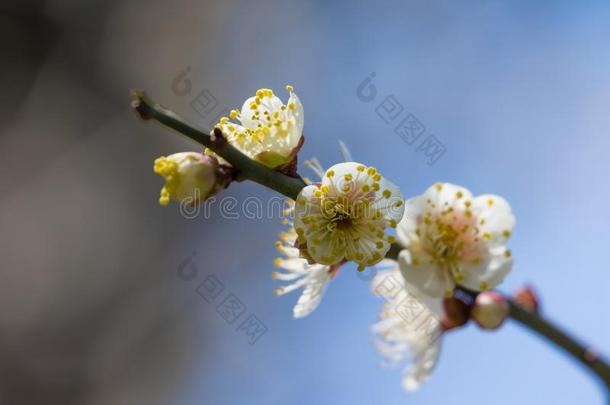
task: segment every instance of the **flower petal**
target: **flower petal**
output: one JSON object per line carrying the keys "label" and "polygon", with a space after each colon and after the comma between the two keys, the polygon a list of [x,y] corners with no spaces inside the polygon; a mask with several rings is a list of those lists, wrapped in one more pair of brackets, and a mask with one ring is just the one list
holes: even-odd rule
{"label": "flower petal", "polygon": [[397,262],[390,260],[385,260],[381,263],[387,270],[379,271],[375,276],[371,282],[371,292],[376,295],[380,296],[388,302],[398,305],[402,302],[409,296],[413,297],[416,301],[420,302],[437,320],[442,318],[444,315],[441,299],[431,297],[419,291],[410,284],[406,283]]}
{"label": "flower petal", "polygon": [[407,369],[402,381],[402,385],[405,390],[411,392],[416,391],[420,386],[424,382],[429,378],[438,360],[440,352],[441,342],[440,344],[441,339],[436,339],[433,343],[428,346],[417,356],[414,359]]}
{"label": "flower petal", "polygon": [[378,182],[379,186],[379,191],[380,197],[378,197],[378,201],[373,205],[374,208],[378,208],[382,212],[385,219],[395,224],[399,222],[403,218],[405,210],[405,206],[403,197],[398,186],[395,185],[384,177]]}
{"label": "flower petal", "polygon": [[[386,364],[395,365],[410,358],[410,363],[402,380],[402,387],[408,391],[414,391],[429,377],[438,359],[441,344],[442,330],[439,319],[429,307],[415,295],[406,289],[399,270],[395,267],[377,274],[373,281],[371,286],[374,292],[382,296],[386,301],[382,309],[379,321],[370,328],[377,336],[376,346],[380,355],[384,358]],[[403,304],[406,300],[410,302],[405,310]],[[413,316],[413,308],[417,308],[417,316]],[[396,285],[400,285],[398,292],[394,291]],[[441,300],[437,298],[436,302],[440,305]]]}
{"label": "flower petal", "polygon": [[[262,97],[254,96],[247,99],[241,108],[240,119],[243,125],[249,129],[253,129],[257,128],[258,123],[253,117],[255,111],[258,111],[260,116],[264,116],[268,114],[272,117],[275,112],[281,112],[282,102],[277,96],[273,95],[270,97]],[[256,104],[257,97],[261,103],[257,105],[256,109],[252,109],[253,103]]]}
{"label": "flower petal", "polygon": [[[334,187],[339,194],[341,194],[342,186],[346,184],[345,176],[347,175],[353,178],[355,174],[358,175],[358,166],[363,166],[358,163],[354,162],[342,162],[332,166],[327,170],[322,178],[322,184],[332,188]],[[355,178],[353,181],[356,182]]]}
{"label": "flower petal", "polygon": [[463,207],[463,204],[468,201],[472,201],[472,194],[468,189],[451,183],[437,183],[428,188],[424,194],[425,200],[430,202],[431,208],[437,211],[441,211],[451,207]]}
{"label": "flower petal", "polygon": [[439,298],[445,296],[449,291],[453,291],[455,284],[449,274],[442,268],[430,263],[426,260],[419,260],[419,263],[415,264],[413,259],[419,259],[413,257],[410,251],[406,250],[402,250],[399,255],[399,263],[402,274],[406,282],[418,291],[429,296]]}
{"label": "flower petal", "polygon": [[473,212],[476,216],[478,221],[479,227],[482,233],[489,232],[490,236],[488,239],[493,244],[502,244],[511,236],[515,223],[515,218],[508,202],[500,196],[488,194],[476,197],[473,202]]}
{"label": "flower petal", "polygon": [[298,233],[292,228],[287,232],[280,234],[281,240],[276,243],[276,246],[285,257],[276,259],[275,264],[285,272],[275,271],[272,275],[275,280],[289,281],[293,283],[279,287],[275,291],[275,295],[283,295],[296,289],[303,287],[303,291],[300,296],[293,310],[293,314],[295,318],[300,318],[306,316],[312,312],[319,304],[327,284],[332,277],[331,267],[318,264],[311,265],[305,259],[301,258],[299,249],[291,247],[296,241]]}
{"label": "flower petal", "polygon": [[405,247],[409,247],[414,240],[418,240],[419,238],[415,233],[418,223],[421,222],[426,205],[426,195],[422,195],[410,199],[405,202],[405,208],[402,220],[398,223],[397,230],[397,236],[400,243]]}
{"label": "flower petal", "polygon": [[[304,112],[303,105],[298,97],[295,92],[290,92],[290,96],[288,100],[288,114],[294,117],[296,126],[295,130],[295,134],[300,137],[302,135],[304,124]],[[290,108],[291,103],[294,103],[295,108]]]}
{"label": "flower petal", "polygon": [[321,300],[327,285],[331,278],[331,276],[327,270],[325,271],[319,271],[314,275],[311,278],[307,284],[293,309],[293,316],[296,318],[301,318],[308,315],[316,309]]}
{"label": "flower petal", "polygon": [[480,291],[494,288],[500,283],[511,270],[513,261],[511,252],[503,246],[490,246],[488,257],[477,266],[465,267],[462,273],[464,277],[459,284],[471,290]]}

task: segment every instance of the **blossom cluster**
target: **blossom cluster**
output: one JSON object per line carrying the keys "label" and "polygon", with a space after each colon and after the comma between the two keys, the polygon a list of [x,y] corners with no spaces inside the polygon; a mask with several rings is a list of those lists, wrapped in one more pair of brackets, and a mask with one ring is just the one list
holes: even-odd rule
{"label": "blossom cluster", "polygon": [[[416,390],[429,376],[438,360],[442,338],[446,332],[472,319],[484,329],[496,329],[508,315],[508,304],[501,295],[491,290],[499,284],[512,268],[512,254],[505,245],[512,233],[515,220],[509,205],[501,196],[485,195],[475,197],[463,187],[447,183],[436,183],[419,196],[408,199],[403,204],[384,197],[384,189],[399,195],[397,190],[387,182],[377,190],[382,196],[373,195],[370,199],[383,208],[375,221],[369,216],[362,216],[363,226],[359,225],[360,216],[345,225],[338,225],[347,219],[344,213],[359,210],[335,210],[334,200],[326,204],[325,199],[332,197],[330,182],[337,174],[351,174],[356,164],[344,163],[332,167],[322,178],[322,182],[305,188],[295,203],[295,222],[289,232],[282,234],[277,246],[283,256],[275,261],[286,273],[274,272],[274,278],[294,282],[275,291],[280,295],[302,287],[303,291],[293,311],[296,318],[310,314],[319,304],[328,284],[346,262],[355,260],[359,268],[380,263],[380,270],[372,282],[372,290],[385,301],[377,322],[371,327],[377,338],[377,348],[387,364],[397,364],[407,359],[412,359],[401,384],[408,391]],[[457,297],[461,291],[481,292],[472,303],[465,304]],[[416,320],[400,312],[400,307],[410,302],[412,308],[415,304],[419,311]],[[391,243],[400,247],[396,260],[384,259]],[[395,287],[391,292],[376,287],[391,279]],[[396,229],[396,237],[383,233],[384,226]],[[334,184],[332,191],[341,195],[342,188]],[[343,234],[338,232],[343,226],[349,229]],[[335,221],[336,211],[344,215]],[[324,209],[330,210],[331,214],[325,214]],[[428,320],[423,326],[421,319]]]}
{"label": "blossom cluster", "polygon": [[[441,341],[447,333],[472,319],[484,329],[496,329],[508,315],[508,304],[500,294],[492,291],[512,269],[513,255],[506,245],[516,222],[510,206],[501,196],[489,194],[475,196],[465,187],[449,183],[435,183],[422,193],[405,200],[400,190],[374,167],[354,161],[343,144],[344,161],[324,170],[316,159],[305,162],[320,177],[318,181],[308,181],[287,209],[293,221],[275,244],[281,255],[274,263],[279,269],[273,272],[273,278],[288,283],[274,290],[278,296],[303,288],[292,313],[296,319],[309,315],[318,307],[329,284],[342,268],[353,262],[359,272],[372,265],[381,267],[370,287],[384,302],[378,321],[372,327],[380,354],[390,364],[397,364],[409,358],[410,364],[402,382],[406,390],[416,390],[430,375],[438,359]],[[241,109],[231,111],[230,116],[221,118],[216,127],[230,144],[251,159],[280,172],[295,176],[296,172],[286,172],[286,168],[295,166],[297,154],[303,143],[304,114],[302,105],[291,86],[286,86],[289,96],[286,105],[269,89],[261,89],[245,101]],[[203,153],[183,152],[156,159],[153,170],[165,179],[159,201],[164,206],[172,199],[197,204],[226,187],[232,179],[231,164],[207,149]],[[408,304],[419,309],[416,323],[402,307]],[[420,319],[426,319],[424,328]]]}
{"label": "blossom cluster", "polygon": [[[296,162],[296,155],[303,142],[304,109],[292,86],[287,85],[286,90],[290,93],[286,105],[269,89],[259,89],[254,96],[247,99],[240,110],[235,109],[230,112],[229,117],[222,117],[215,126],[229,143],[245,155],[272,169],[281,171]],[[207,199],[219,191],[227,187],[231,180],[231,164],[215,154],[212,150],[206,148],[203,153],[193,152],[183,152],[159,158],[155,161],[154,172],[162,176],[166,182],[162,189],[159,201],[161,205],[167,205],[171,199],[182,203],[197,204]]]}

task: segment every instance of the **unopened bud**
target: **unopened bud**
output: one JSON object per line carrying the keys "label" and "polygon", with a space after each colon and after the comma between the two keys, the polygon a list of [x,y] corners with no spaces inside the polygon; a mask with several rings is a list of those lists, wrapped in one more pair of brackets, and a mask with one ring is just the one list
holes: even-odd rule
{"label": "unopened bud", "polygon": [[466,324],[470,316],[470,308],[468,304],[456,296],[443,299],[443,307],[445,316],[441,322],[445,330],[452,329]]}
{"label": "unopened bud", "polygon": [[160,193],[159,204],[164,205],[169,204],[170,199],[180,202],[187,201],[194,206],[210,197],[229,183],[230,177],[220,169],[218,161],[215,157],[193,152],[182,152],[156,159],[154,165],[154,172],[164,177],[166,182]]}
{"label": "unopened bud", "polygon": [[527,311],[534,312],[538,312],[539,308],[539,302],[537,296],[530,286],[526,286],[516,291],[514,295],[514,301]]}
{"label": "unopened bud", "polygon": [[495,329],[499,327],[508,316],[510,308],[507,300],[500,294],[494,291],[484,291],[477,295],[471,312],[471,316],[482,329]]}

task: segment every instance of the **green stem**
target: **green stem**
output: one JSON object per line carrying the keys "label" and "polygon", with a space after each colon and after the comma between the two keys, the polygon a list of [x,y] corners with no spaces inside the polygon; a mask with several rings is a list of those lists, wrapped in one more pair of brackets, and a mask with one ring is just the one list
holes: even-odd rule
{"label": "green stem", "polygon": [[610,366],[594,351],[547,320],[537,313],[528,311],[512,300],[510,302],[510,317],[516,321],[536,332],[563,349],[599,377],[604,384],[609,395],[610,393]]}
{"label": "green stem", "polygon": [[[290,177],[269,168],[249,158],[227,142],[218,131],[212,136],[192,126],[176,114],[149,99],[144,92],[134,90],[132,106],[144,120],[153,119],[201,144],[210,149],[230,163],[238,172],[238,178],[250,180],[280,193],[294,200],[300,191],[306,184],[300,177]],[[510,300],[510,317],[539,334],[563,349],[597,375],[605,385],[606,389],[610,394],[610,368],[606,362],[591,350],[536,313],[527,311],[514,302]],[[395,242],[385,257],[396,260],[402,247]]]}
{"label": "green stem", "polygon": [[290,177],[269,168],[251,159],[227,142],[220,131],[216,131],[213,136],[202,131],[188,123],[175,113],[152,101],[144,92],[136,90],[131,94],[133,95],[132,106],[143,120],[152,119],[201,144],[210,149],[223,158],[237,171],[239,180],[251,180],[295,200],[299,192],[307,184],[299,177]]}

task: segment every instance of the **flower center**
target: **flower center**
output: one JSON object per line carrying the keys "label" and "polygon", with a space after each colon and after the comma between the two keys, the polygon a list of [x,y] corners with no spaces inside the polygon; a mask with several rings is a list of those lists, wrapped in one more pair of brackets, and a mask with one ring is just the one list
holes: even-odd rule
{"label": "flower center", "polygon": [[478,236],[478,230],[476,226],[476,219],[458,212],[450,212],[435,216],[429,213],[425,213],[422,226],[417,228],[416,232],[421,238],[424,244],[424,248],[436,264],[442,266],[451,271],[460,271],[460,263],[464,261],[468,261],[475,264],[481,260],[479,255],[480,239]]}
{"label": "flower center", "polygon": [[337,229],[340,230],[345,230],[351,227],[352,225],[352,219],[348,216],[339,215],[335,221]]}
{"label": "flower center", "polygon": [[439,220],[436,225],[436,229],[437,237],[432,239],[433,248],[435,252],[435,255],[439,261],[446,263],[453,262],[461,256],[462,249],[464,244],[460,237],[461,235],[454,228],[451,224],[447,224]]}
{"label": "flower center", "polygon": [[343,198],[337,200],[329,198],[325,198],[322,204],[325,217],[329,221],[328,228],[331,233],[335,233],[337,231],[346,231],[354,226],[358,221],[364,217],[364,203],[360,201],[354,203]]}

